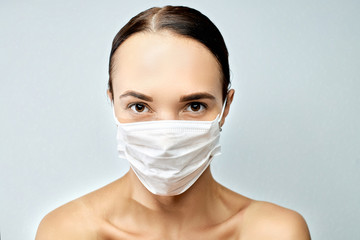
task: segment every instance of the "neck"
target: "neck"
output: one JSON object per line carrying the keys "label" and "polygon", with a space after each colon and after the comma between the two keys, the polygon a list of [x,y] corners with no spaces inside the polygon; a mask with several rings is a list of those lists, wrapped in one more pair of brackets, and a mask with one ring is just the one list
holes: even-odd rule
{"label": "neck", "polygon": [[145,188],[131,169],[125,177],[126,181],[129,185],[128,197],[132,199],[144,207],[153,214],[159,216],[167,221],[173,221],[187,223],[194,223],[194,217],[197,218],[197,222],[200,225],[206,223],[204,221],[208,222],[215,218],[213,215],[216,214],[214,210],[214,206],[218,206],[219,201],[221,201],[219,191],[221,191],[221,186],[213,179],[209,166],[196,182],[186,191],[182,194],[174,196],[164,196],[154,195]]}

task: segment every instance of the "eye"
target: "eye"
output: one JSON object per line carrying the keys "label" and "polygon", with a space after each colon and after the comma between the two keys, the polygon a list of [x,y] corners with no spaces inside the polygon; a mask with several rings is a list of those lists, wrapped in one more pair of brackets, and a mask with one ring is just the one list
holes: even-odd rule
{"label": "eye", "polygon": [[129,105],[128,109],[129,108],[133,111],[137,113],[148,112],[149,110],[150,109],[143,104],[139,103],[135,103],[130,105]]}
{"label": "eye", "polygon": [[195,102],[191,103],[187,106],[186,111],[193,112],[201,112],[205,110],[207,106],[204,104],[198,102]]}

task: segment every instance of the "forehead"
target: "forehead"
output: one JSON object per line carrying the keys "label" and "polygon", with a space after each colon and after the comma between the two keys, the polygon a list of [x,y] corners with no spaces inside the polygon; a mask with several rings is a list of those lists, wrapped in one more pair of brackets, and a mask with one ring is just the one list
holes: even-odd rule
{"label": "forehead", "polygon": [[180,92],[184,94],[196,91],[208,91],[214,94],[221,94],[221,76],[220,67],[215,57],[206,47],[199,42],[193,39],[187,38],[164,31],[154,33],[144,32],[134,34],[119,47],[113,57],[112,79],[113,81],[114,91],[141,90],[151,92],[157,90],[161,90],[173,92]]}

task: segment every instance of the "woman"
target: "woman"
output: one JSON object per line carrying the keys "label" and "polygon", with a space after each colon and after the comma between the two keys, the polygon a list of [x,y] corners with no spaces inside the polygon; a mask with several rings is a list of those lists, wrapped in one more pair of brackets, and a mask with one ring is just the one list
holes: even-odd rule
{"label": "woman", "polygon": [[220,154],[219,135],[234,96],[234,90],[230,88],[228,54],[223,38],[213,23],[205,16],[192,8],[167,6],[162,8],[151,8],[135,16],[115,36],[110,56],[108,97],[113,101],[114,118],[118,126],[118,146],[119,156],[128,160],[131,167],[126,175],[102,188],[64,205],[50,213],[43,219],[39,227],[36,239],[193,239],[259,239],[275,240],[310,239],[306,223],[299,213],[269,203],[256,201],[235,193],[216,182],[212,177],[209,165],[214,156]]}

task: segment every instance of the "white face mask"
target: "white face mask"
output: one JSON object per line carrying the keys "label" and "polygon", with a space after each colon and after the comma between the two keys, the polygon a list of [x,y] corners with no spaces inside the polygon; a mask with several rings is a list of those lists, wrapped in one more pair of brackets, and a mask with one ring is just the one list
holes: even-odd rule
{"label": "white face mask", "polygon": [[219,155],[221,151],[219,140],[221,128],[219,123],[222,117],[226,103],[226,99],[220,115],[218,115],[215,120],[211,121],[164,120],[127,123],[120,123],[115,116],[118,127],[117,137],[119,157],[128,160],[133,171],[144,186],[152,193],[158,195],[169,196],[181,194],[191,187],[207,168],[215,155]]}

